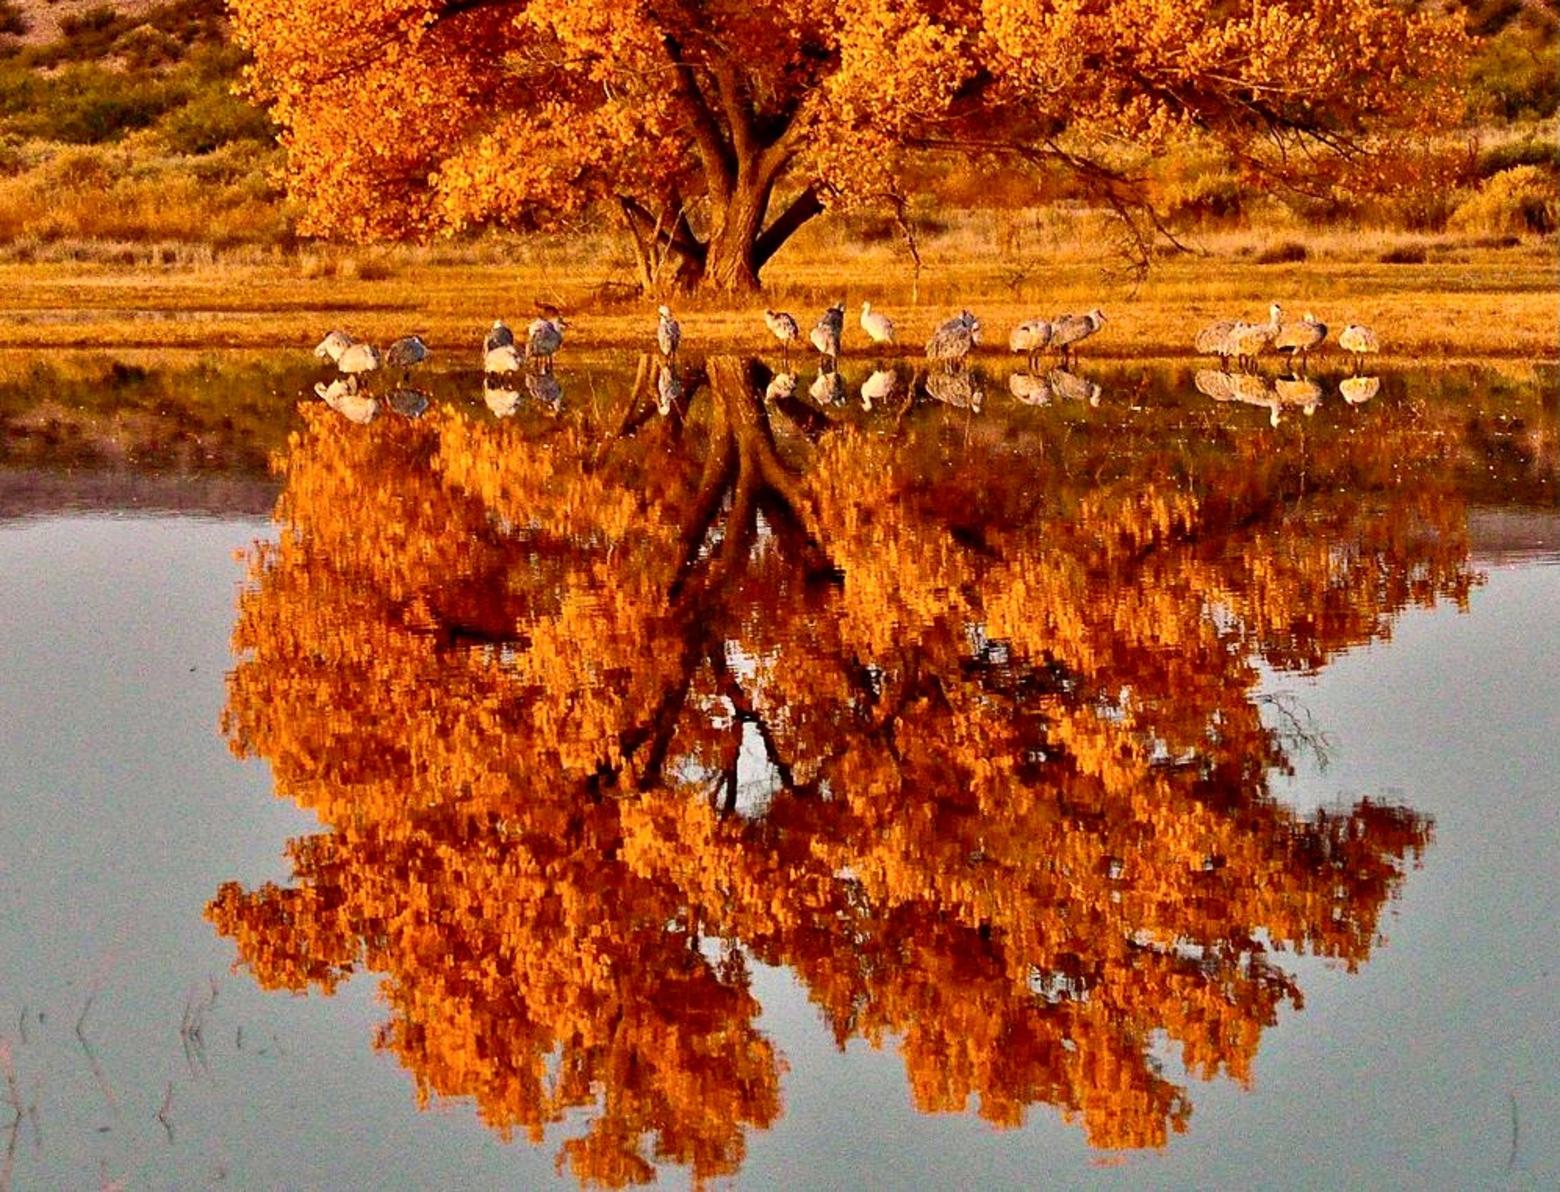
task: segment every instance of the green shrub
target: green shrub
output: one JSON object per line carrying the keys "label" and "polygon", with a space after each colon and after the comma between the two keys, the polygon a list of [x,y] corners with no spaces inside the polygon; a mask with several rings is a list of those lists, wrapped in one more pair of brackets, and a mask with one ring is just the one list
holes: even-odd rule
{"label": "green shrub", "polygon": [[61,32],[65,37],[72,40],[90,38],[92,34],[105,32],[113,28],[119,22],[119,13],[110,5],[99,5],[81,13],[62,17],[59,23]]}
{"label": "green shrub", "polygon": [[30,23],[26,15],[13,0],[0,0],[0,36],[6,35],[20,37],[26,35],[30,29]]}
{"label": "green shrub", "polygon": [[0,71],[0,114],[11,131],[38,139],[79,144],[91,144],[120,139],[127,132],[148,126],[185,97],[182,88],[155,77],[133,77],[92,64],[74,64],[47,75],[11,67]]}
{"label": "green shrub", "polygon": [[1487,148],[1479,154],[1475,167],[1479,178],[1488,178],[1500,172],[1520,166],[1540,166],[1560,173],[1560,146],[1551,141],[1533,138],[1507,142]]}
{"label": "green shrub", "polygon": [[125,172],[127,164],[119,154],[93,146],[82,146],[64,149],[36,171],[35,175],[47,188],[56,192],[72,190],[100,192],[106,189]]}
{"label": "green shrub", "polygon": [[1483,43],[1470,72],[1469,80],[1477,106],[1483,107],[1489,115],[1510,120],[1522,116],[1553,116],[1560,104],[1560,72],[1555,71],[1555,33],[1539,24],[1518,21],[1510,24]]}
{"label": "green shrub", "polygon": [[1560,201],[1554,176],[1538,166],[1523,165],[1497,173],[1485,181],[1474,195],[1461,204],[1452,215],[1450,225],[1457,230],[1492,235],[1530,232],[1545,235],[1553,234],[1560,226]]}
{"label": "green shrub", "polygon": [[48,68],[75,62],[94,62],[122,56],[121,39],[139,28],[147,28],[166,36],[164,48],[171,49],[176,46],[181,57],[190,47],[223,41],[225,6],[220,0],[170,0],[135,15],[122,15],[105,6],[79,16],[66,18],[62,25],[67,35],[49,44],[22,47],[17,56],[27,66]]}
{"label": "green shrub", "polygon": [[1379,254],[1378,261],[1387,264],[1424,264],[1427,259],[1427,249],[1421,243],[1398,245],[1386,250]]}
{"label": "green shrub", "polygon": [[223,88],[208,86],[187,103],[169,113],[159,124],[158,129],[164,143],[170,151],[183,154],[204,155],[235,141],[256,141],[269,143],[274,139],[276,131],[266,112],[244,102]]}
{"label": "green shrub", "polygon": [[1291,240],[1267,246],[1256,255],[1255,260],[1257,264],[1276,264],[1302,262],[1308,259],[1309,252],[1305,245]]}
{"label": "green shrub", "polygon": [[1167,187],[1164,197],[1164,209],[1169,219],[1178,225],[1238,220],[1245,212],[1247,190],[1232,172],[1213,170]]}
{"label": "green shrub", "polygon": [[118,36],[112,44],[112,55],[122,60],[131,71],[146,71],[178,62],[184,56],[185,48],[179,40],[150,24],[141,24]]}

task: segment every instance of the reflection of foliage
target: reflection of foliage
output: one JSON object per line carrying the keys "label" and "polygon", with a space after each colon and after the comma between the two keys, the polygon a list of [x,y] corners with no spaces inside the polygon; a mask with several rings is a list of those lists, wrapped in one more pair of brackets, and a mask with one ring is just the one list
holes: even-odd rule
{"label": "reflection of foliage", "polygon": [[[1249,1080],[1261,1030],[1301,994],[1269,952],[1307,950],[1353,968],[1368,957],[1383,906],[1430,835],[1422,816],[1373,802],[1302,818],[1270,796],[1268,777],[1290,765],[1291,726],[1264,721],[1257,667],[1314,670],[1342,649],[1381,637],[1408,603],[1466,599],[1472,579],[1445,438],[1402,425],[1359,436],[1316,431],[1299,451],[1253,436],[1178,449],[1131,428],[1038,441],[984,428],[952,459],[934,417],[908,420],[894,439],[843,426],[777,442],[752,369],[712,359],[685,416],[623,419],[623,434],[603,446],[572,420],[493,425],[451,410],[354,429],[310,408],[286,458],[279,542],[258,549],[239,615],[226,727],[236,751],[269,758],[282,794],[316,810],[330,830],[293,845],[294,887],[222,888],[209,913],[265,986],[331,989],[359,966],[385,974],[391,1017],[379,1039],[415,1074],[421,1095],[473,1095],[486,1122],[536,1138],[572,1108],[593,1107],[589,1128],[563,1155],[580,1179],[616,1185],[649,1178],[651,1159],[687,1165],[701,1180],[738,1169],[746,1131],[779,1115],[779,1060],[756,1026],[746,958],[793,968],[839,1039],[898,1040],[918,1107],[1018,1123],[1032,1103],[1055,1104],[1103,1147],[1157,1146],[1187,1123],[1191,1102],[1155,1062],[1155,1039],[1167,1039],[1197,1076]],[[770,762],[765,798],[744,800],[738,759],[759,749]]]}

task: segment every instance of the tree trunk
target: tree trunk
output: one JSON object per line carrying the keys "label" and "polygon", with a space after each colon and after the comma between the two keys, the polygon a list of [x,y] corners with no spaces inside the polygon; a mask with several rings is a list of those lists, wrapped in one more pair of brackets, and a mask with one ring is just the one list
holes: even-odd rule
{"label": "tree trunk", "polygon": [[752,293],[761,289],[760,272],[777,251],[805,224],[825,209],[815,187],[808,186],[765,226],[774,187],[771,183],[745,190],[737,189],[728,203],[722,220],[711,237],[706,258],[692,278],[700,288],[730,293]]}
{"label": "tree trunk", "polygon": [[794,197],[774,219],[765,224],[772,200],[773,183],[748,184],[734,190],[725,203],[708,241],[699,241],[681,210],[654,218],[638,201],[620,195],[620,206],[636,262],[641,287],[647,293],[702,289],[727,293],[754,293],[761,288],[760,273],[765,264],[804,224],[825,210],[816,190],[810,186]]}
{"label": "tree trunk", "polygon": [[760,289],[757,246],[769,205],[771,185],[767,183],[755,185],[744,178],[750,171],[739,171],[739,184],[733,191],[712,232],[702,285],[705,289],[731,293],[752,293]]}

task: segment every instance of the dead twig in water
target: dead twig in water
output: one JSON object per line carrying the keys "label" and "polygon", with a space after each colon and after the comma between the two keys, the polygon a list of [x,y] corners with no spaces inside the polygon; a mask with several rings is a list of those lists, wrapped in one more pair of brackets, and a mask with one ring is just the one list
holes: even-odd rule
{"label": "dead twig in water", "polygon": [[108,1162],[105,1158],[100,1160],[100,1192],[123,1192],[127,1185],[126,1180],[122,1178],[111,1180],[108,1174]]}
{"label": "dead twig in water", "polygon": [[12,1059],[9,1040],[0,1039],[0,1068],[5,1076],[7,1101],[13,1109],[14,1117],[7,1130],[7,1144],[4,1160],[0,1167],[0,1192],[9,1192],[24,1113],[20,1092]]}
{"label": "dead twig in water", "polygon": [[42,1154],[42,1139],[39,1106],[43,1077],[40,1072],[35,1078],[33,1085],[33,1095],[27,1107],[27,1116],[33,1128],[35,1148],[35,1154]]}
{"label": "dead twig in water", "polygon": [[1506,1169],[1508,1172],[1514,1170],[1518,1159],[1519,1139],[1519,1128],[1518,1105],[1514,1090],[1509,1092],[1511,1118],[1511,1141],[1510,1152]]}
{"label": "dead twig in water", "polygon": [[193,1077],[209,1073],[205,1050],[204,1037],[205,1014],[216,1004],[218,993],[217,983],[211,978],[209,997],[198,1001],[193,990],[188,994],[179,1031],[187,1063]]}
{"label": "dead twig in water", "polygon": [[89,1012],[95,1002],[95,993],[88,996],[75,1025],[75,1033],[86,1057],[91,1071],[113,1115],[117,1118],[117,1101],[99,1061],[84,1032],[84,1025]]}
{"label": "dead twig in water", "polygon": [[167,1084],[164,1100],[155,1117],[165,1130],[168,1141],[171,1145],[174,1141],[174,1130],[170,1114],[173,1098],[174,1087],[171,1079]]}

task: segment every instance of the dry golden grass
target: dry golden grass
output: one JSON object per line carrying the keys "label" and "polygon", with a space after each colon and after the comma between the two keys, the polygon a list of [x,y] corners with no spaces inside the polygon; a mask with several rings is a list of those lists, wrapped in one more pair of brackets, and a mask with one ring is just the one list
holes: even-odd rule
{"label": "dry golden grass", "polygon": [[[1086,213],[1051,212],[1010,216],[971,212],[922,245],[923,269],[914,279],[903,247],[888,240],[862,244],[845,220],[820,222],[787,248],[766,273],[769,290],[755,299],[690,298],[675,302],[689,352],[771,349],[758,312],[765,305],[790,308],[806,326],[835,298],[848,302],[847,351],[870,354],[853,318],[863,298],[895,319],[905,354],[916,354],[933,325],[962,306],[976,310],[987,330],[988,351],[1002,351],[1008,327],[1023,318],[1102,306],[1110,322],[1084,351],[1108,358],[1185,356],[1196,328],[1219,317],[1261,318],[1272,300],[1294,313],[1311,310],[1336,329],[1353,320],[1375,326],[1390,356],[1433,360],[1488,358],[1555,360],[1557,353],[1556,255],[1546,240],[1348,231],[1310,232],[1289,225],[1205,236],[1192,242],[1198,252],[1158,259],[1146,283],[1134,283],[1105,244],[1110,227]],[[0,348],[263,349],[310,347],[333,325],[377,341],[416,330],[439,352],[472,353],[494,316],[523,324],[541,300],[559,305],[572,320],[568,351],[636,347],[650,343],[654,302],[630,294],[628,265],[608,239],[534,238],[367,252],[313,248],[300,255],[174,256],[162,264],[113,264],[113,258],[0,263],[0,286],[9,298],[0,312]],[[1306,246],[1305,261],[1259,265],[1265,250],[1290,241]],[[1422,264],[1386,264],[1380,259],[1406,247]]]}

